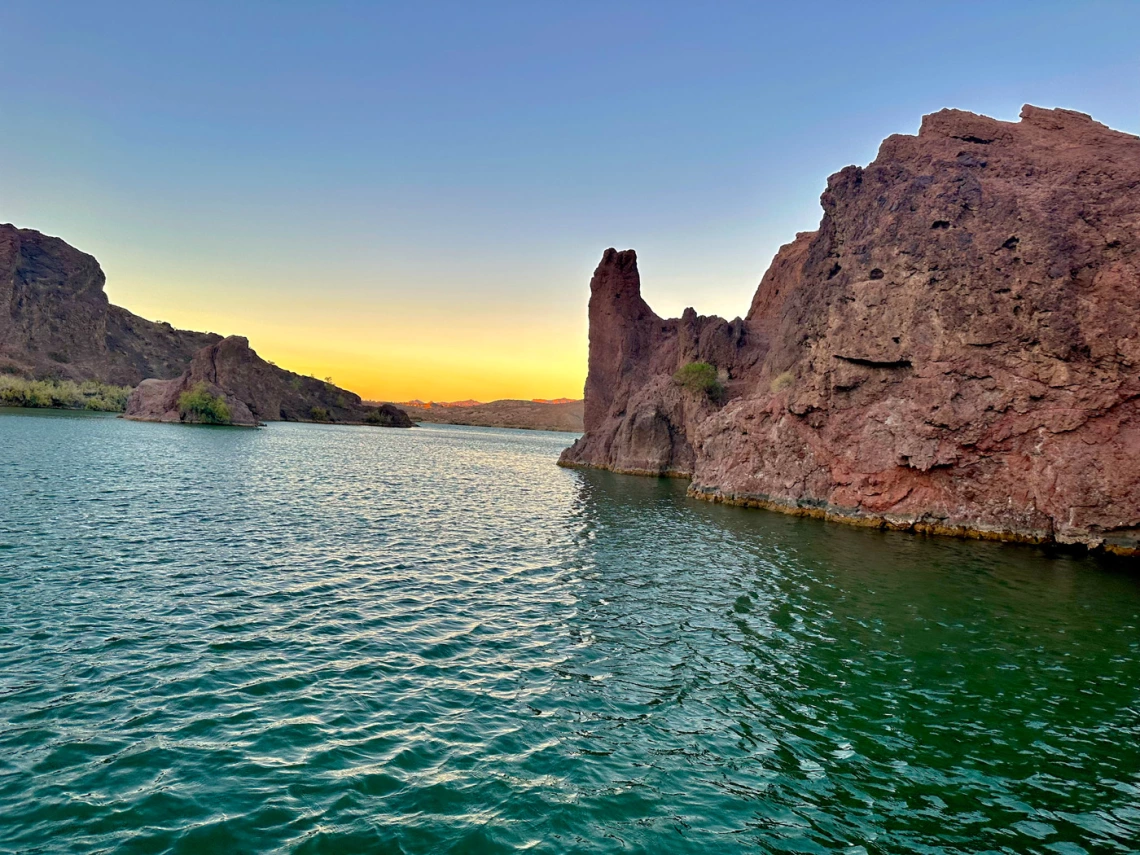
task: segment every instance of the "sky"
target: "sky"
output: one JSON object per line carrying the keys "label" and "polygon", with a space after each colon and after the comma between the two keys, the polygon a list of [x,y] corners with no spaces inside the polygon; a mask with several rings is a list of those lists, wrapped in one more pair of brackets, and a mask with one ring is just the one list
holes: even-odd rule
{"label": "sky", "polygon": [[645,299],[662,316],[678,316],[686,306],[730,318],[742,314],[778,246],[817,226],[826,177],[848,164],[867,164],[889,133],[916,133],[922,115],[949,106],[1015,121],[1023,103],[1078,109],[1115,128],[1140,134],[1140,2],[773,3],[695,2],[263,2],[37,2],[0,4],[0,221],[58,236],[101,260],[111,302],[178,327],[246,335],[260,355],[294,371],[328,378],[373,400],[581,397],[586,370],[588,279],[606,247],[637,249]]}

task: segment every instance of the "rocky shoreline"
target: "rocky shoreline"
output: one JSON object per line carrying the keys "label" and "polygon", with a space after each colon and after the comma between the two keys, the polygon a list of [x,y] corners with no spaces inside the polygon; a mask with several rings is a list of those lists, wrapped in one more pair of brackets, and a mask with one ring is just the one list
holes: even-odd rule
{"label": "rocky shoreline", "polygon": [[[266,421],[301,421],[409,428],[415,425],[404,411],[392,405],[366,406],[359,396],[328,383],[281,369],[260,358],[244,337],[231,336],[200,350],[180,377],[168,380],[148,379],[139,384],[128,400],[124,417],[131,420],[176,423],[216,423],[255,427]],[[217,415],[220,406],[225,415]]]}
{"label": "rocky shoreline", "polygon": [[[585,435],[561,455],[560,464],[640,474],[690,477],[693,497],[881,528],[1022,542],[1076,544],[1119,554],[1140,554],[1140,138],[1106,128],[1084,114],[1026,106],[1015,124],[950,109],[925,117],[918,136],[890,136],[871,165],[844,169],[829,179],[820,226],[782,247],[761,282],[747,316],[729,321],[687,310],[680,319],[662,319],[642,300],[635,252],[607,249],[591,283],[589,374],[585,390]],[[678,380],[687,371],[707,379],[703,389]]]}
{"label": "rocky shoreline", "polygon": [[355,394],[318,379],[286,371],[258,357],[244,337],[178,330],[167,323],[146,320],[110,303],[105,292],[106,278],[97,260],[58,238],[0,223],[0,321],[0,373],[12,375],[31,388],[32,400],[51,399],[51,390],[36,387],[37,380],[57,385],[98,383],[104,386],[135,387],[126,403],[124,417],[132,420],[252,426],[278,420],[355,424],[388,427],[414,427],[406,412],[392,405],[368,406]]}

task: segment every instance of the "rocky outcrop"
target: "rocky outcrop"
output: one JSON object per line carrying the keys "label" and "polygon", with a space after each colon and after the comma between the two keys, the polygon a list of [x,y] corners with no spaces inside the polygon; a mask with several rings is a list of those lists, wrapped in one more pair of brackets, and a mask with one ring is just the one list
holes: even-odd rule
{"label": "rocky outcrop", "polygon": [[95,258],[68,245],[61,239],[0,223],[0,371],[41,379],[97,380],[114,385],[134,385],[146,377],[177,377],[197,350],[221,338],[216,334],[176,330],[168,324],[148,321],[110,303],[104,291],[105,277]]}
{"label": "rocky outcrop", "polygon": [[[1026,106],[1016,124],[949,109],[926,117],[917,136],[890,136],[867,168],[848,167],[829,179],[820,227],[782,248],[764,277],[746,317],[729,322],[687,311],[680,320],[662,320],[642,301],[634,253],[607,251],[591,282],[589,377],[586,384],[585,435],[562,455],[562,464],[692,477],[692,495],[869,525],[1015,540],[1073,542],[1135,555],[1140,538],[1140,139],[1110,129],[1079,113]],[[722,401],[683,389],[671,379],[679,367],[691,361],[709,362],[720,370],[727,391]]]}
{"label": "rocky outcrop", "polygon": [[104,291],[105,277],[96,259],[55,237],[0,224],[0,371],[36,378],[95,380],[116,385],[139,385],[128,404],[127,417],[144,420],[186,421],[178,403],[183,393],[198,386],[225,401],[235,424],[253,424],[273,420],[308,420],[410,427],[414,424],[399,407],[366,407],[357,395],[324,382],[280,369],[259,358],[244,338],[179,330],[166,323],[148,321],[109,303]]}
{"label": "rocky outcrop", "polygon": [[226,402],[232,424],[254,426],[267,421],[306,421],[373,425],[389,427],[414,427],[413,423],[404,411],[391,405],[376,407],[366,406],[357,395],[328,383],[281,369],[260,358],[244,337],[231,336],[200,349],[180,377],[172,380],[148,379],[139,384],[128,402],[125,417],[133,420],[171,422],[195,421],[193,414],[187,413],[181,403],[184,393],[199,389]]}

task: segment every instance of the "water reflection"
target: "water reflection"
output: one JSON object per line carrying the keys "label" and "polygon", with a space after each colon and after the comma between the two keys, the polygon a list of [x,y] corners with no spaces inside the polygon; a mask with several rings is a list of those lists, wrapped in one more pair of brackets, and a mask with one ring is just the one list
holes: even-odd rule
{"label": "water reflection", "polygon": [[1030,851],[1037,845],[1067,843],[1123,852],[1140,831],[1134,807],[1140,759],[1138,578],[1116,562],[1004,544],[918,538],[689,501],[678,482],[583,472],[576,510],[583,518],[580,637],[591,639],[567,661],[567,700],[582,720],[576,743],[595,769],[594,799],[633,788],[643,809],[626,820],[622,838],[647,844],[671,826],[694,851],[721,831],[772,852],[806,847],[908,850],[948,844]]}

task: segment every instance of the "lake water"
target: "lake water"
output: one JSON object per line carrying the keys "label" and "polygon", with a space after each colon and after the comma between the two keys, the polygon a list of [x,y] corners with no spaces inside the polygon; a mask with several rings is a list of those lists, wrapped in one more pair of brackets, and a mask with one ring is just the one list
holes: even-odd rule
{"label": "lake water", "polygon": [[833,852],[1129,852],[1140,846],[1140,576],[1129,563],[1016,546],[882,533],[687,500],[682,482],[563,470],[553,465],[569,435],[441,426],[406,431],[281,423],[257,431],[141,424],[101,416],[3,411],[0,431],[0,852],[158,853]]}

